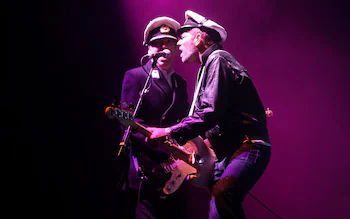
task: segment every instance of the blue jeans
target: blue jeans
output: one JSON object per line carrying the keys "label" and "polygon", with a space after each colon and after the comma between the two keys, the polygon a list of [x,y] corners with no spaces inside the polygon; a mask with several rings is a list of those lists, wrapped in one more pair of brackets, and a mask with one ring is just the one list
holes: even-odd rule
{"label": "blue jeans", "polygon": [[248,143],[244,143],[232,156],[224,158],[224,159],[216,163],[214,169],[214,183],[211,194],[212,198],[210,202],[210,206],[209,219],[246,219],[242,204],[244,198],[259,179],[265,170],[270,160],[270,146],[265,146],[258,144]]}

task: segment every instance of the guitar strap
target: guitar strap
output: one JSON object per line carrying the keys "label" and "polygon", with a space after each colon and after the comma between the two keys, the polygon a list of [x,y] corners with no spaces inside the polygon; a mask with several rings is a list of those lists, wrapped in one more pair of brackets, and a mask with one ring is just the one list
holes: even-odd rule
{"label": "guitar strap", "polygon": [[190,110],[188,115],[191,116],[193,115],[194,110],[195,106],[198,96],[200,88],[202,83],[205,70],[205,66],[201,66],[197,75],[197,79],[196,88],[194,93],[192,102]]}
{"label": "guitar strap", "polygon": [[[191,116],[193,115],[196,102],[198,97],[199,91],[201,87],[202,84],[205,71],[205,65],[202,65],[198,72],[197,76],[197,80],[196,87],[193,97],[193,99],[190,110],[188,115]],[[213,55],[219,52],[227,52],[224,50],[217,50],[213,52],[212,52],[208,58],[208,61],[207,59],[206,63],[210,62],[213,57]]]}

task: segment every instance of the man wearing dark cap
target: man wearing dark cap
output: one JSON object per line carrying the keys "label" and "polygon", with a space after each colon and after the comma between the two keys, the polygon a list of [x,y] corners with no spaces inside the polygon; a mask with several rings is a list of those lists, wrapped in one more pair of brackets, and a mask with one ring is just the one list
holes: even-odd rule
{"label": "man wearing dark cap", "polygon": [[[149,57],[162,51],[167,51],[166,55],[155,58],[151,58],[144,66],[129,70],[125,73],[122,85],[121,102],[136,106],[147,78],[150,74],[150,80],[143,98],[141,106],[136,115],[135,120],[145,126],[163,127],[167,127],[172,125],[188,114],[189,107],[186,81],[176,73],[173,67],[173,61],[177,53],[177,31],[180,25],[177,21],[169,17],[158,17],[149,22],[144,31],[144,40],[143,44],[148,47],[148,53]],[[153,173],[154,169],[169,158],[170,154],[160,147],[155,149],[145,142],[145,137],[140,133],[133,132],[130,138],[131,142],[129,174],[124,185],[124,190],[128,192],[125,207],[126,205],[128,213],[124,214],[125,218],[143,218],[152,219],[183,218],[181,210],[176,202],[178,196],[182,195],[180,187],[176,192],[166,196],[159,191],[163,182],[157,180],[156,174]]]}
{"label": "man wearing dark cap", "polygon": [[213,182],[211,186],[211,195],[209,219],[246,219],[242,204],[245,196],[259,179],[265,170],[270,160],[270,144],[264,107],[255,87],[247,71],[231,54],[224,50],[221,44],[226,40],[227,34],[222,26],[192,11],[186,11],[184,25],[177,31],[180,38],[178,43],[181,53],[180,57],[184,63],[196,62],[200,64],[193,102],[190,109],[189,116],[185,117],[180,123],[164,128],[148,127],[152,134],[151,139],[156,139],[163,136],[170,135],[182,144],[205,131],[206,135],[217,158],[214,168]]}

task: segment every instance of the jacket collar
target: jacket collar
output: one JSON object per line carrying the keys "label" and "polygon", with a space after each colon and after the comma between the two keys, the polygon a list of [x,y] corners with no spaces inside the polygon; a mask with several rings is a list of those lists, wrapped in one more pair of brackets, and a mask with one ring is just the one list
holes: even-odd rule
{"label": "jacket collar", "polygon": [[206,62],[207,61],[210,54],[216,50],[223,49],[222,45],[218,43],[214,43],[214,44],[210,46],[210,47],[206,49],[202,56],[202,61],[201,66],[204,66]]}

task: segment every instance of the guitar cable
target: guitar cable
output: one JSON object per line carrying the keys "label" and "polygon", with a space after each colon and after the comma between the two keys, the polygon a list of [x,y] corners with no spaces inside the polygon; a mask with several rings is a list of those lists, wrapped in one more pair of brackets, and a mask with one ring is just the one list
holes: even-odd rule
{"label": "guitar cable", "polygon": [[249,192],[247,193],[252,197],[264,207],[278,218],[281,219],[282,219],[282,218],[269,208],[264,204],[257,198]]}

